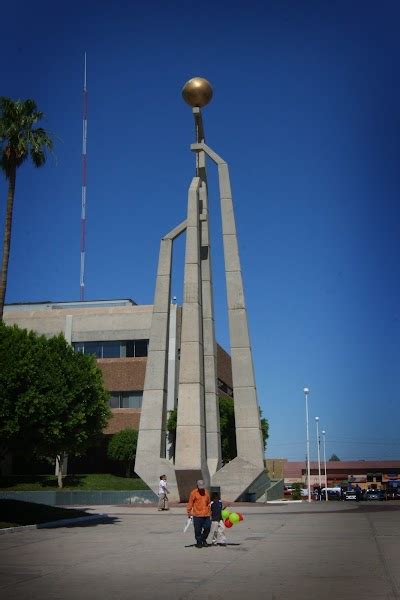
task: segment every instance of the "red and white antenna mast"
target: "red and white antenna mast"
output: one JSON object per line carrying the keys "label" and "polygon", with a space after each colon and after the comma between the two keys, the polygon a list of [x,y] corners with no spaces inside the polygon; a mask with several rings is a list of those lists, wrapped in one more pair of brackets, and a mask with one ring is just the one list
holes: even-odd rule
{"label": "red and white antenna mast", "polygon": [[84,60],[84,77],[83,100],[83,123],[82,146],[82,195],[81,218],[81,229],[80,252],[80,300],[83,301],[85,293],[85,257],[86,235],[86,200],[87,178],[87,114],[88,110],[87,95],[86,61],[86,53],[85,51]]}

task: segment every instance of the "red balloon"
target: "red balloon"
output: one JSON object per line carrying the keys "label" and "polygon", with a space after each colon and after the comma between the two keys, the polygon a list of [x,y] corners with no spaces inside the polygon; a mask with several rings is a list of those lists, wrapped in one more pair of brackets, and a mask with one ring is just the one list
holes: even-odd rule
{"label": "red balloon", "polygon": [[230,518],[226,519],[225,518],[224,525],[225,523],[225,527],[230,528],[234,525],[233,524],[229,519]]}
{"label": "red balloon", "polygon": [[243,521],[244,520],[244,516],[240,513],[237,513],[239,517],[239,521]]}

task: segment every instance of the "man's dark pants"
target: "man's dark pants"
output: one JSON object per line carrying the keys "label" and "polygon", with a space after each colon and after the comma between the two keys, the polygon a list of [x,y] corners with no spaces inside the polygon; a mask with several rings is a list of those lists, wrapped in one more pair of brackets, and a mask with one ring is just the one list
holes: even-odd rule
{"label": "man's dark pants", "polygon": [[193,521],[196,541],[198,544],[202,544],[206,541],[210,531],[211,525],[211,521],[210,517],[199,517],[193,516]]}

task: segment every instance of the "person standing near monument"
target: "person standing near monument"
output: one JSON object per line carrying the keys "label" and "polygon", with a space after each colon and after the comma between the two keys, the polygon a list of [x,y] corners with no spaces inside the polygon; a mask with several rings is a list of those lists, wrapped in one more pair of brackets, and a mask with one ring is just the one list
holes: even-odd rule
{"label": "person standing near monument", "polygon": [[211,526],[211,521],[210,516],[211,512],[210,507],[210,497],[203,480],[197,480],[197,487],[191,492],[187,506],[187,511],[188,517],[192,516],[196,541],[195,547],[198,548],[207,547],[211,545],[207,543],[207,538],[209,534]]}
{"label": "person standing near monument", "polygon": [[165,510],[169,510],[168,503],[168,495],[169,491],[168,488],[166,475],[165,474],[160,476],[159,489],[159,495],[158,510],[160,511]]}

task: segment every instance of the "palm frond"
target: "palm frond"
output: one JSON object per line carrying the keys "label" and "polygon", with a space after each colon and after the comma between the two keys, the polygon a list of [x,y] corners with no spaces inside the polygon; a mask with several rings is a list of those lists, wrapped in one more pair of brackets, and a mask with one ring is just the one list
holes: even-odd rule
{"label": "palm frond", "polygon": [[31,149],[30,153],[31,159],[35,167],[39,168],[45,164],[46,160],[46,154],[41,150],[37,150]]}
{"label": "palm frond", "polygon": [[7,174],[10,170],[11,165],[20,166],[29,156],[36,167],[42,166],[46,161],[46,150],[52,151],[53,146],[53,142],[51,138],[48,134],[42,127],[34,128],[34,125],[44,117],[43,112],[37,110],[37,105],[33,99],[19,100],[13,100],[4,96],[0,98],[0,167]]}

